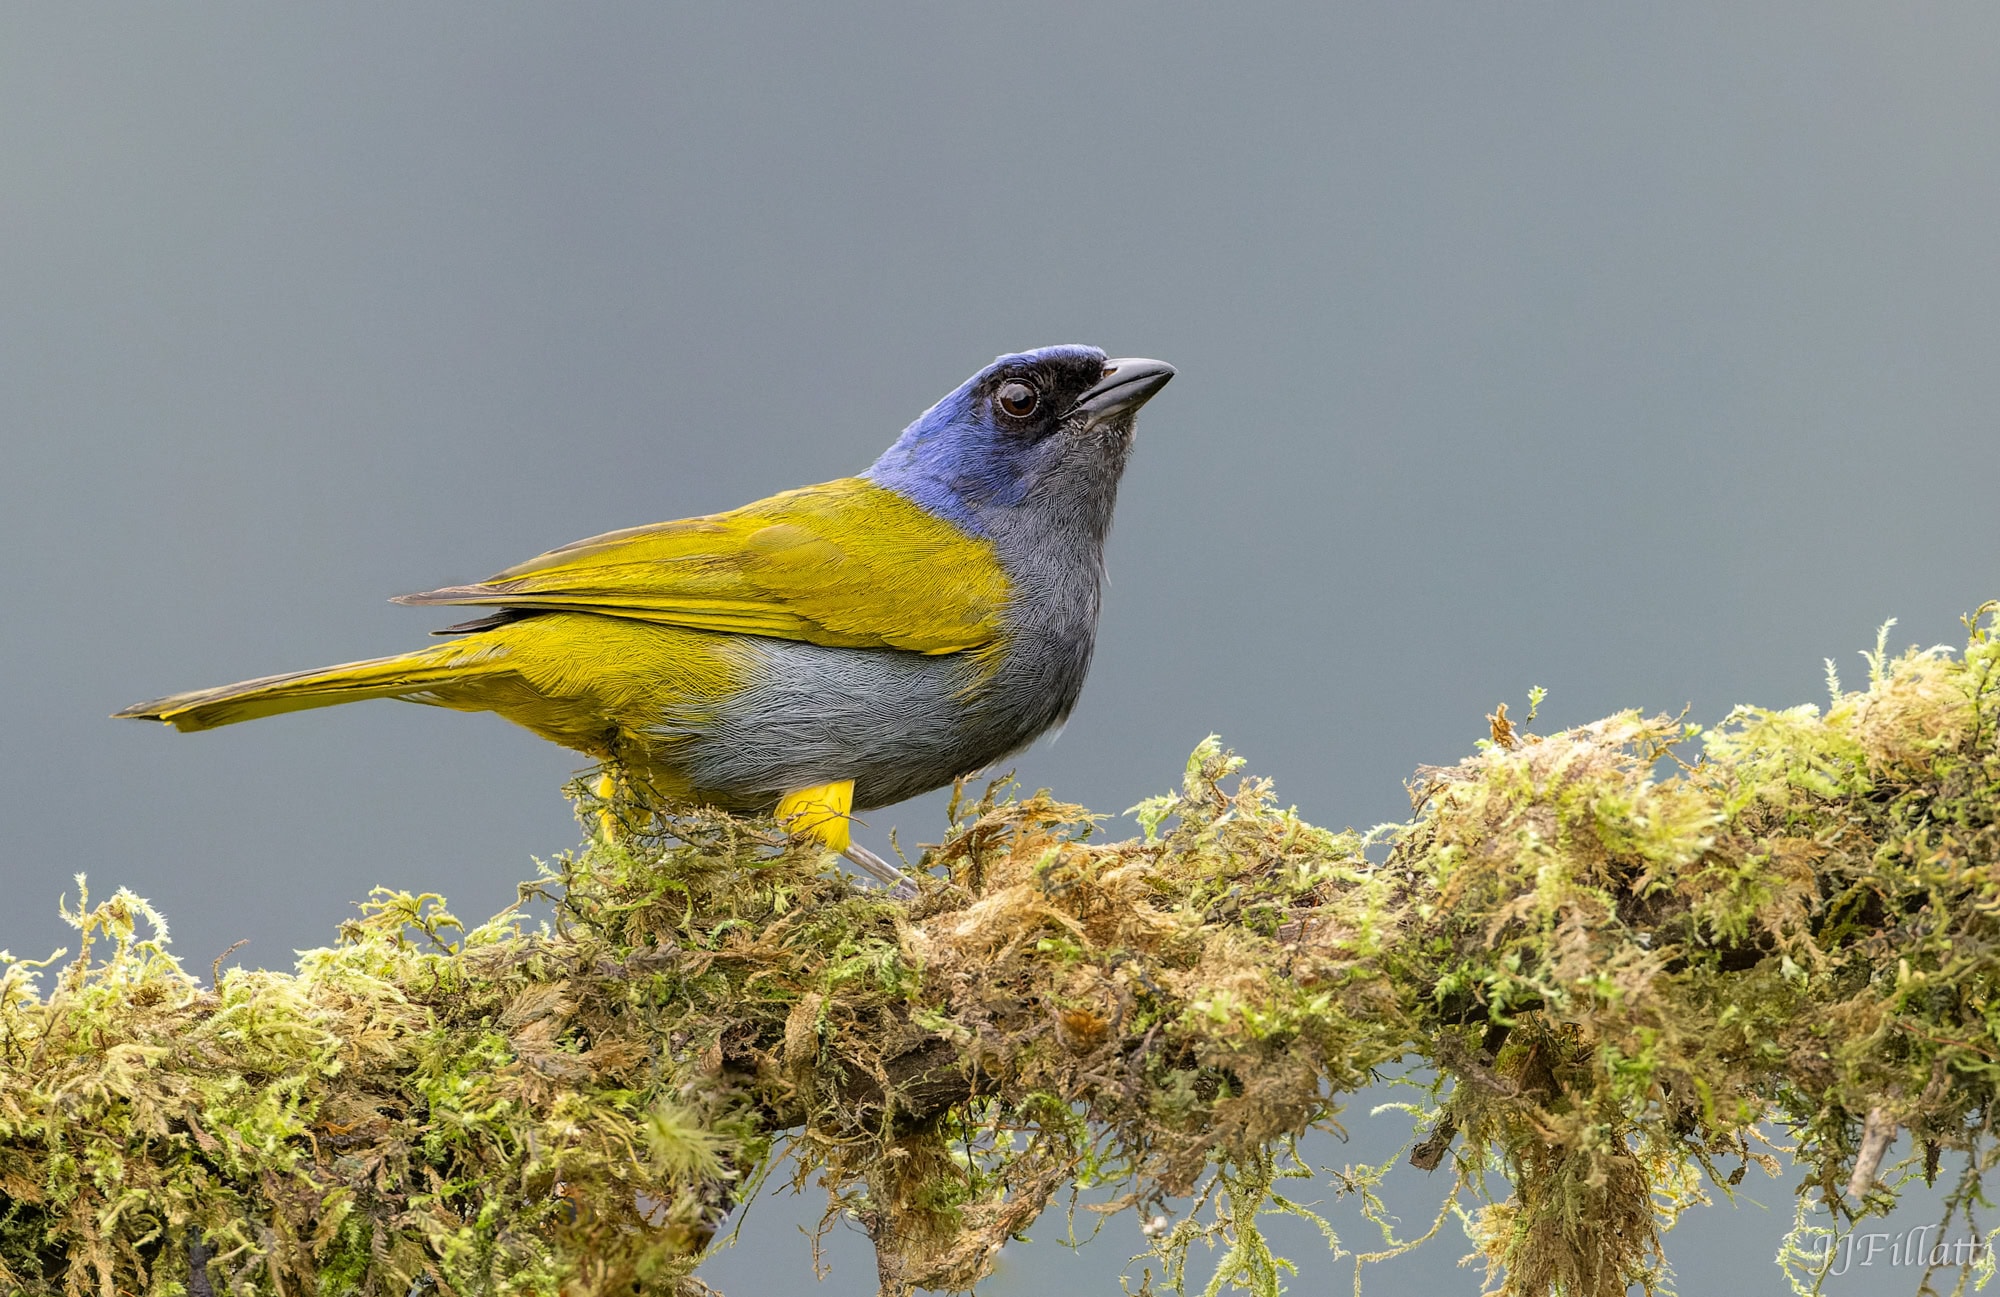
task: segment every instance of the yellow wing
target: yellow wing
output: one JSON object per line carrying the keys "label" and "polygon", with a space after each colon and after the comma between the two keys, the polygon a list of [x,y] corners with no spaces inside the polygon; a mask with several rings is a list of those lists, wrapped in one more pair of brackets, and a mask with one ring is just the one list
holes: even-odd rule
{"label": "yellow wing", "polygon": [[1009,586],[991,543],[966,534],[899,495],[864,479],[849,478],[789,491],[729,512],[612,532],[562,547],[478,583],[399,597],[396,602],[421,605],[476,605],[526,611],[584,611],[692,628],[763,635],[842,647],[889,647],[935,655],[979,648],[998,639]]}

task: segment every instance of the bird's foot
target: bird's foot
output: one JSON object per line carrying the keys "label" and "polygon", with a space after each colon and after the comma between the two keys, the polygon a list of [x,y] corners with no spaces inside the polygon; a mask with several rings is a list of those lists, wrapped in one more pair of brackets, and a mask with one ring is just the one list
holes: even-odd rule
{"label": "bird's foot", "polygon": [[910,899],[917,894],[916,886],[905,873],[870,851],[853,842],[850,834],[853,780],[843,780],[795,791],[781,798],[775,815],[788,834],[813,839],[838,853],[890,888],[899,899]]}

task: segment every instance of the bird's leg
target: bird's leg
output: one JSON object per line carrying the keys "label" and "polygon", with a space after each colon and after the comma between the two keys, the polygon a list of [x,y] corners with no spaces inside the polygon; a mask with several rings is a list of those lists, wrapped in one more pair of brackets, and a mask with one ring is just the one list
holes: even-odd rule
{"label": "bird's leg", "polygon": [[642,776],[635,776],[621,763],[607,761],[592,789],[602,804],[598,816],[601,840],[614,844],[634,835],[653,831],[658,819],[651,787]]}
{"label": "bird's leg", "polygon": [[909,899],[916,895],[916,886],[903,872],[851,839],[850,826],[853,780],[844,780],[795,791],[784,796],[777,805],[776,816],[781,826],[791,835],[810,838],[837,852],[891,889],[898,898]]}
{"label": "bird's leg", "polygon": [[918,890],[911,878],[893,865],[864,846],[851,841],[842,853],[843,857],[883,882],[889,888],[891,895],[900,900],[912,900],[918,895]]}
{"label": "bird's leg", "polygon": [[614,799],[620,791],[620,781],[608,765],[601,773],[594,790],[603,807],[598,813],[600,834],[605,842],[613,843],[623,836],[618,820],[612,809]]}

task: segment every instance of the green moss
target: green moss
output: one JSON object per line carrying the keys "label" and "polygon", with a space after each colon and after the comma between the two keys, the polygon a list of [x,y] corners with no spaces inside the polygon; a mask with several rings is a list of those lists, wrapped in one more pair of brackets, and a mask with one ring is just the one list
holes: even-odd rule
{"label": "green moss", "polygon": [[[2000,1072],[2000,648],[1989,606],[1963,652],[1871,653],[1869,685],[1818,708],[1739,709],[1712,730],[1631,712],[1549,737],[1523,733],[1499,710],[1478,755],[1419,775],[1413,820],[1359,836],[1305,825],[1211,739],[1195,751],[1178,792],[1140,805],[1140,839],[1098,842],[1096,817],[1046,796],[960,799],[921,896],[906,906],[855,890],[766,824],[596,799],[583,780],[570,789],[593,839],[522,888],[554,906],[546,926],[510,913],[468,930],[434,897],[380,891],[332,948],[305,953],[293,974],[233,970],[206,987],[169,957],[161,919],[127,891],[71,911],[83,950],[66,965],[0,959],[0,1292],[182,1293],[196,1257],[219,1290],[245,1294],[596,1294],[685,1291],[723,1216],[771,1170],[776,1137],[874,1237],[885,1290],[970,1287],[1005,1243],[1073,1185],[1096,1186],[1145,1219],[1162,1280],[1221,1287],[1276,1293],[1288,1269],[1256,1229],[1259,1212],[1307,1213],[1281,1192],[1297,1135],[1335,1122],[1342,1097],[1415,1063],[1438,1078],[1412,1136],[1412,1162],[1444,1169],[1437,1225],[1460,1209],[1505,1292],[1583,1297],[1662,1283],[1665,1230],[1680,1212],[1775,1160],[1761,1133],[1774,1120],[1797,1132],[1801,1200],[1847,1218],[1889,1206],[1900,1172],[1856,1167],[1897,1128],[1912,1132],[1921,1171],[1952,1149],[1969,1154],[1958,1203],[1976,1195]],[[1374,1193],[1389,1168],[1348,1168],[1337,1183],[1384,1232],[1375,1260],[1403,1249]]]}

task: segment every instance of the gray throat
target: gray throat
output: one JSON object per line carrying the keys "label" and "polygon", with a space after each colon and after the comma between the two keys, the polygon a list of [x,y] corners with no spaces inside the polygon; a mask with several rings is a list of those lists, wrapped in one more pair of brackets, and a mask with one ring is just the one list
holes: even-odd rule
{"label": "gray throat", "polygon": [[1012,583],[1006,659],[982,712],[993,730],[1013,735],[1011,742],[991,759],[1016,751],[1067,718],[1079,698],[1092,657],[1104,579],[1103,553],[1120,478],[1130,449],[1131,420],[1128,416],[1079,435],[1069,434],[1057,464],[1040,474],[1021,504],[984,513],[982,519]]}

